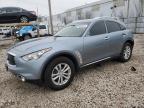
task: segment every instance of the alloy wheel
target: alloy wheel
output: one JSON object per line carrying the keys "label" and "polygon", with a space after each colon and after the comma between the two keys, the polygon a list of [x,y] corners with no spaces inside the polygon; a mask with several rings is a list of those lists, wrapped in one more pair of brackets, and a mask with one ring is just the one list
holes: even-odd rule
{"label": "alloy wheel", "polygon": [[28,18],[23,16],[23,17],[20,18],[20,21],[23,23],[27,23],[28,22]]}
{"label": "alloy wheel", "polygon": [[127,60],[130,58],[131,54],[131,47],[127,45],[124,50],[124,54],[123,52],[124,56],[124,59]]}
{"label": "alloy wheel", "polygon": [[56,85],[60,86],[66,84],[69,80],[71,76],[71,69],[69,65],[65,63],[59,63],[59,64],[55,66],[52,72],[51,79],[52,77],[52,82]]}

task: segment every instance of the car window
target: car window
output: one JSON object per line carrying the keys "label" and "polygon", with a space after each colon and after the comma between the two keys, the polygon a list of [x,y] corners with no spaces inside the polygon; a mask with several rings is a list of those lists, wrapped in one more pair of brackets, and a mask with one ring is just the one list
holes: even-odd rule
{"label": "car window", "polygon": [[0,14],[2,14],[6,13],[6,11],[3,7],[1,10],[0,8]]}
{"label": "car window", "polygon": [[20,12],[22,10],[19,8],[7,8],[6,11],[7,13]]}
{"label": "car window", "polygon": [[126,27],[120,24],[119,25],[121,30],[126,30]]}
{"label": "car window", "polygon": [[119,31],[121,30],[120,26],[117,22],[111,21],[106,21],[107,28],[109,33]]}
{"label": "car window", "polygon": [[69,37],[81,37],[82,36],[89,25],[89,22],[81,22],[77,23],[73,23],[68,25],[61,30],[57,33],[53,36]]}
{"label": "car window", "polygon": [[105,34],[106,33],[106,29],[104,21],[99,21],[95,23],[90,30],[89,35],[92,36],[96,35]]}
{"label": "car window", "polygon": [[46,26],[45,25],[41,25],[40,24],[39,29],[46,29]]}

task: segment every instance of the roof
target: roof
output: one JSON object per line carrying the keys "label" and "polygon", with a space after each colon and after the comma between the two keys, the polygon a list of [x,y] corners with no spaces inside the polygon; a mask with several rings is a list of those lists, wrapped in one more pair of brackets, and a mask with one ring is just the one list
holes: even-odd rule
{"label": "roof", "polygon": [[1,8],[21,8],[19,7],[0,7]]}
{"label": "roof", "polygon": [[120,20],[118,18],[114,17],[110,17],[104,16],[106,17],[96,17],[92,19],[88,19],[73,21],[76,22],[92,22],[98,20],[106,20],[104,19],[109,20],[114,20],[115,21]]}

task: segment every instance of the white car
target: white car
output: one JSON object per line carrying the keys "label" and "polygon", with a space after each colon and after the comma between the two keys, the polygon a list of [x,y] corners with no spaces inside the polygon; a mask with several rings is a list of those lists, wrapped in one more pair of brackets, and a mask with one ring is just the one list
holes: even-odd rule
{"label": "white car", "polygon": [[7,28],[4,28],[2,31],[3,34],[5,34],[11,30]]}
{"label": "white car", "polygon": [[33,28],[33,30],[28,32],[31,34],[31,37],[37,37],[38,35],[38,33],[37,28],[39,28],[39,34],[40,36],[44,36],[49,34],[48,31],[48,25],[38,25],[40,26],[36,28]]}

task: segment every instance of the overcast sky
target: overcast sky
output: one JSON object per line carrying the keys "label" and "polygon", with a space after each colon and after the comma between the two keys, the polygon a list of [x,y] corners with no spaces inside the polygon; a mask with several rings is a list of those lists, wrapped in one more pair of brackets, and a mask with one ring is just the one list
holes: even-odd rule
{"label": "overcast sky", "polygon": [[[47,1],[49,0],[0,0],[0,7],[11,6],[15,6],[24,8],[29,10],[33,10],[36,11],[37,9],[38,8],[40,16],[41,15],[48,15],[48,5]],[[51,0],[52,4],[52,10],[53,14],[55,14],[63,12],[68,9],[79,6],[84,5],[84,4],[98,1],[100,0]]]}

